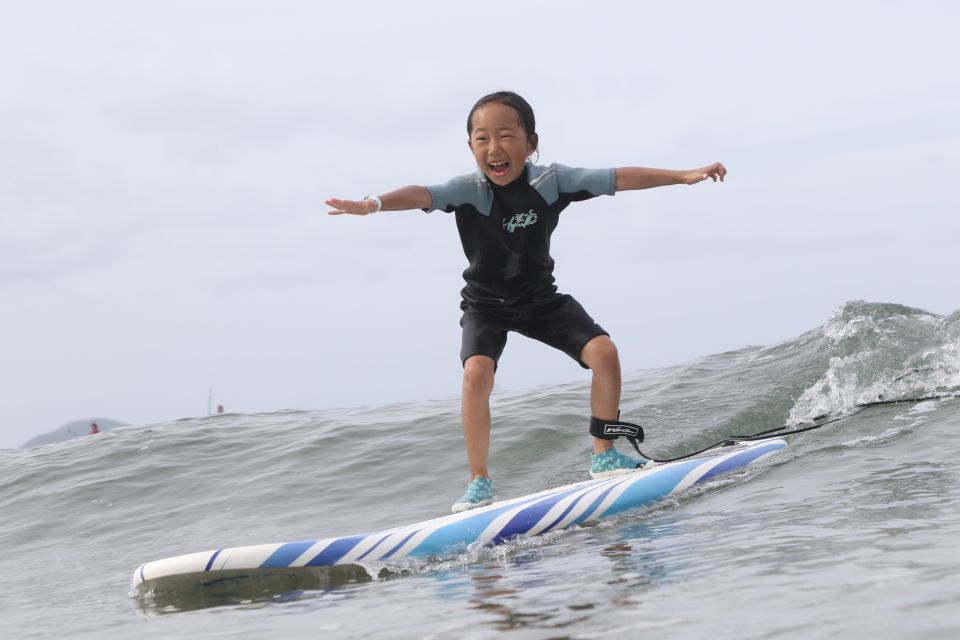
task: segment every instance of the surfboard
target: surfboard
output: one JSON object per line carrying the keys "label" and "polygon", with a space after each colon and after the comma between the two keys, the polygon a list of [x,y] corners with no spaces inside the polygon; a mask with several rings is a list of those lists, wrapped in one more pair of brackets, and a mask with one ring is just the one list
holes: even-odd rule
{"label": "surfboard", "polygon": [[202,586],[256,573],[304,571],[350,565],[382,565],[408,558],[428,558],[454,553],[471,545],[497,545],[518,536],[535,536],[588,523],[649,504],[707,481],[719,475],[757,462],[783,449],[787,442],[779,437],[716,449],[694,458],[654,466],[619,476],[584,481],[401,527],[356,535],[216,549],[157,560],[140,565],[134,572],[132,583],[140,592],[176,584]]}

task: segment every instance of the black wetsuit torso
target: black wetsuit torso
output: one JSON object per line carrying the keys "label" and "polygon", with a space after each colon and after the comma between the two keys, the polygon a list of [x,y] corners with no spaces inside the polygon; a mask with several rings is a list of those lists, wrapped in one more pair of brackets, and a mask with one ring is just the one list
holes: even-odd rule
{"label": "black wetsuit torso", "polygon": [[546,167],[527,165],[522,176],[506,186],[493,185],[480,173],[458,177],[442,185],[428,187],[433,201],[431,208],[454,212],[464,252],[470,264],[463,274],[466,284],[461,294],[468,303],[480,305],[492,304],[497,306],[548,296],[556,292],[553,273],[554,261],[550,254],[550,239],[559,221],[559,214],[571,203],[615,192],[615,174],[613,169],[590,170],[576,169],[554,164]]}

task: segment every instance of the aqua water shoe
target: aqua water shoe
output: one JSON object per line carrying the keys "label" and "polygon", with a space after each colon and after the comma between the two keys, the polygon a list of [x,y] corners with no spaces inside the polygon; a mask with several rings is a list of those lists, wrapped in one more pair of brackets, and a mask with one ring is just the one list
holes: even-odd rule
{"label": "aqua water shoe", "polygon": [[604,478],[632,472],[652,465],[651,461],[644,458],[633,458],[618,452],[615,448],[611,447],[599,453],[591,455],[591,464],[590,475],[594,478]]}
{"label": "aqua water shoe", "polygon": [[479,476],[469,482],[464,495],[452,505],[451,510],[454,514],[460,512],[491,504],[495,499],[492,488],[492,478]]}

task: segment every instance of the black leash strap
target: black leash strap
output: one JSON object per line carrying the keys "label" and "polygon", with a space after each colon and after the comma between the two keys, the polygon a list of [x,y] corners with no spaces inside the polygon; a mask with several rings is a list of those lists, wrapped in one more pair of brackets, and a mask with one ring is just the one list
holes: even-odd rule
{"label": "black leash strap", "polygon": [[637,452],[638,454],[643,455],[640,450],[639,443],[643,442],[644,436],[643,428],[639,425],[618,420],[614,421],[602,420],[595,417],[591,417],[590,426],[590,432],[592,436],[606,440],[614,440],[620,437],[625,437]]}

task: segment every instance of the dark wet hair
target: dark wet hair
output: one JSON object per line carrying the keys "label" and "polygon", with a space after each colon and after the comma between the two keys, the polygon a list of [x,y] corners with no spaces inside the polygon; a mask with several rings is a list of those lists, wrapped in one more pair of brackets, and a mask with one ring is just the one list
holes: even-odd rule
{"label": "dark wet hair", "polygon": [[468,136],[472,134],[472,117],[478,109],[490,103],[496,102],[514,109],[520,118],[520,122],[534,150],[538,150],[538,137],[533,109],[523,97],[511,91],[499,91],[487,95],[479,99],[471,109],[467,121]]}

